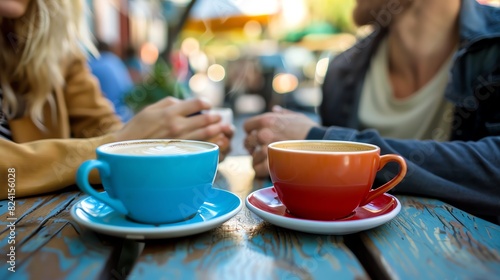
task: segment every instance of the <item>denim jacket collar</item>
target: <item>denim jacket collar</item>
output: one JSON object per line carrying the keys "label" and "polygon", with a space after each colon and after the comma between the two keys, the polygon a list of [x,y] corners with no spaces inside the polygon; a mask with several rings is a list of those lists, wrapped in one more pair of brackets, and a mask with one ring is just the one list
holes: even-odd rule
{"label": "denim jacket collar", "polygon": [[453,66],[450,72],[450,81],[446,89],[445,97],[456,105],[462,107],[473,110],[477,105],[474,95],[478,88],[486,86],[490,83],[492,83],[490,75],[498,66],[498,62],[500,58],[500,52],[492,42],[500,40],[500,9],[480,4],[475,0],[462,0],[462,4],[459,17],[459,23],[460,43],[458,51],[455,53]]}
{"label": "denim jacket collar", "polygon": [[462,0],[459,18],[460,28],[459,30],[460,34],[461,46],[466,47],[471,45],[478,41],[484,39],[500,37],[500,9],[494,8],[479,4],[476,0]]}

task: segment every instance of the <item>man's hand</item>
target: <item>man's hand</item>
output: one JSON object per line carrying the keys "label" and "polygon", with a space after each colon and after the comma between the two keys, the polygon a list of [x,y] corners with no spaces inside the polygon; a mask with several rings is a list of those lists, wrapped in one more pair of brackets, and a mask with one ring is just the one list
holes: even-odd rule
{"label": "man's hand", "polygon": [[287,140],[294,140],[305,139],[310,129],[318,124],[303,114],[298,113],[275,106],[272,112],[253,117],[247,120],[244,124],[244,128],[247,135],[244,142],[245,147],[252,156],[253,160],[253,167],[255,171],[256,177],[262,178],[269,175],[267,156],[267,145],[273,142]]}

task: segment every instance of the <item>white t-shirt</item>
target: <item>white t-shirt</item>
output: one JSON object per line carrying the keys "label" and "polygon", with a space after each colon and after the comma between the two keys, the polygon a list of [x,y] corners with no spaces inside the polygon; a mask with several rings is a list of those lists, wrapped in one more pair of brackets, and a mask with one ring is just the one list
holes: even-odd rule
{"label": "white t-shirt", "polygon": [[445,88],[448,81],[451,64],[451,57],[443,64],[436,75],[425,85],[411,96],[403,99],[395,98],[390,82],[388,71],[388,44],[386,38],[381,43],[376,53],[373,57],[363,86],[358,115],[362,127],[377,129],[382,137],[404,139],[432,139],[440,141],[450,140],[453,107],[451,103],[444,98]]}

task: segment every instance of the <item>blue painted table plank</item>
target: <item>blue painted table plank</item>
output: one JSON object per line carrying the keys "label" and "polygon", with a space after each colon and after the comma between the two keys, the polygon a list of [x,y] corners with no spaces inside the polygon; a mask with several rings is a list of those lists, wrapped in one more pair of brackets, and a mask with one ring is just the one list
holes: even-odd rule
{"label": "blue painted table plank", "polygon": [[378,266],[385,268],[387,276],[396,279],[500,279],[500,226],[491,223],[466,213],[442,202],[432,199],[398,196],[403,206],[399,215],[392,221],[378,228],[364,233],[362,239]]}
{"label": "blue painted table plank", "polygon": [[188,238],[168,240],[153,242],[146,242],[145,249],[135,266],[129,278],[134,279],[287,279],[369,279],[366,273],[352,252],[344,245],[342,237],[307,234],[288,230],[273,226],[250,213],[247,209],[243,209],[239,214],[215,230]]}
{"label": "blue painted table plank", "polygon": [[[116,254],[121,247],[121,243],[105,242],[93,232],[80,228],[72,219],[69,214],[70,207],[81,198],[81,192],[68,192],[55,195],[18,199],[16,210],[17,220],[15,226],[15,260],[16,265],[14,273],[8,270],[9,265],[4,259],[6,254],[2,254],[2,262],[0,266],[0,279],[93,279],[105,277],[111,273],[111,269],[116,263]],[[5,242],[11,231],[3,229],[0,233],[0,247],[2,252],[7,252],[12,245]]]}

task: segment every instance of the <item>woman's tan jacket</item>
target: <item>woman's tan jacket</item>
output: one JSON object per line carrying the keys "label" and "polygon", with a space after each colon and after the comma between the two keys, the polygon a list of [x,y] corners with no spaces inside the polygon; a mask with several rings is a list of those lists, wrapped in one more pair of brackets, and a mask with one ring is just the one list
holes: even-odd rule
{"label": "woman's tan jacket", "polygon": [[[85,160],[95,158],[95,150],[98,145],[114,141],[114,137],[108,133],[117,130],[123,126],[115,113],[110,102],[102,95],[97,81],[91,74],[84,59],[75,59],[65,70],[66,85],[54,91],[56,107],[55,120],[48,104],[44,108],[44,123],[47,131],[42,131],[34,124],[29,116],[9,121],[13,141],[0,139],[0,199],[6,199],[9,191],[13,194],[11,186],[15,186],[15,197],[19,197],[40,194],[61,189],[74,184],[76,171],[80,164]],[[96,183],[100,181],[96,171],[91,176],[91,182]],[[15,174],[15,183],[11,184],[13,176],[8,174]]]}

